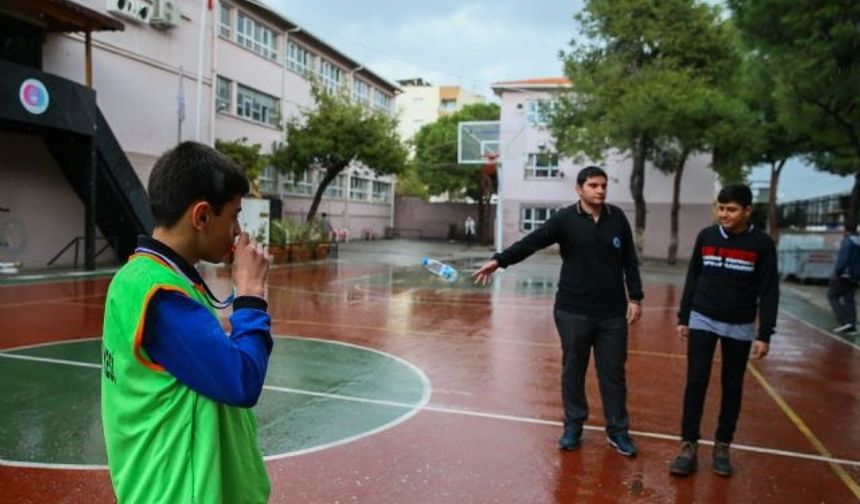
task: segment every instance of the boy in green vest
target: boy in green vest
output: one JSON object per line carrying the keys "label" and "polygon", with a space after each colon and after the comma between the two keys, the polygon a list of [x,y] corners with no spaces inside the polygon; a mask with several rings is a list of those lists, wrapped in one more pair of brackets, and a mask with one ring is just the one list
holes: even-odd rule
{"label": "boy in green vest", "polygon": [[[261,393],[272,345],[271,322],[264,298],[268,264],[262,249],[241,232],[237,219],[243,195],[249,192],[248,180],[236,164],[210,147],[186,141],[163,155],[155,164],[149,180],[148,192],[155,225],[152,237],[140,236],[136,252],[114,277],[107,294],[103,336],[102,416],[112,483],[119,503],[260,503],[268,500],[270,485],[256,437],[256,421],[250,409]],[[234,258],[232,273],[236,293],[222,303],[213,295],[194,266],[200,260],[218,263],[228,257],[232,249]],[[231,334],[226,335],[215,313],[232,303]]]}

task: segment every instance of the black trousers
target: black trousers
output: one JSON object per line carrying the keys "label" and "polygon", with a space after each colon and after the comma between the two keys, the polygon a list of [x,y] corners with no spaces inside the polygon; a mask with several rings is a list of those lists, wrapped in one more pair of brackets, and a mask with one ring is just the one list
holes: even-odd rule
{"label": "black trousers", "polygon": [[840,325],[849,324],[856,325],[857,320],[855,300],[855,293],[858,285],[848,279],[831,276],[828,287],[827,296],[835,316]]}
{"label": "black trousers", "polygon": [[720,340],[722,361],[721,377],[722,393],[718,426],[715,437],[718,442],[731,443],[738,419],[741,406],[744,376],[752,342],[723,337],[711,332],[692,329],[689,333],[688,342],[687,380],[684,399],[682,426],[682,440],[695,442],[700,439],[700,425],[717,341]]}
{"label": "black trousers", "polygon": [[556,325],[562,344],[562,398],[565,415],[565,428],[581,429],[588,416],[588,404],[585,392],[585,378],[592,348],[594,349],[595,362],[606,426],[607,434],[626,433],[629,426],[629,421],[626,403],[625,365],[627,356],[627,325],[625,317],[614,317],[610,318],[581,315],[555,310],[554,315]]}

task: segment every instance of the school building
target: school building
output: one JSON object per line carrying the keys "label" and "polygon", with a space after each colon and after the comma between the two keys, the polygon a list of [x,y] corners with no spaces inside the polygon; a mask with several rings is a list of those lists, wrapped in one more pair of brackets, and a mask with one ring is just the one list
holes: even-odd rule
{"label": "school building", "polygon": [[[156,158],[181,140],[197,140],[212,145],[215,141],[244,139],[268,152],[273,144],[285,140],[279,121],[312,106],[311,78],[331,92],[346,90],[357,102],[394,115],[398,87],[277,12],[254,0],[30,0],[0,3],[0,153],[0,261],[18,261],[28,270],[53,265],[85,264],[88,269],[128,255],[138,236],[152,228],[144,187]],[[328,213],[334,226],[348,229],[352,237],[370,233],[380,237],[393,220],[393,177],[375,177],[371,167],[352,166],[329,187],[318,211]],[[310,207],[318,176],[313,170],[298,178],[281,175],[269,167],[260,181],[264,196],[273,200],[272,215],[301,219]]]}

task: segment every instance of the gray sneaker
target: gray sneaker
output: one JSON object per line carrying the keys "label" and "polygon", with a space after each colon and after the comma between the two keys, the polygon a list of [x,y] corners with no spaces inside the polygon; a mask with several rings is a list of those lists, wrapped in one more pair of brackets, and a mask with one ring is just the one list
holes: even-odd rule
{"label": "gray sneaker", "polygon": [[680,451],[670,466],[670,473],[679,476],[688,476],[697,470],[697,443],[687,441],[683,441],[681,445]]}
{"label": "gray sneaker", "polygon": [[729,443],[716,442],[714,446],[713,455],[713,472],[721,476],[729,477],[732,476],[733,470],[730,462],[729,453]]}

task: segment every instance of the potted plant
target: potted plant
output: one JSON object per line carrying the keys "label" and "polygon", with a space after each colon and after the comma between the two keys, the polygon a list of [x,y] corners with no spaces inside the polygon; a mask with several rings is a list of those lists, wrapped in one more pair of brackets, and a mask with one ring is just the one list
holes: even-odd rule
{"label": "potted plant", "polygon": [[287,248],[288,237],[286,228],[282,222],[275,220],[270,220],[269,245],[269,252],[272,256],[273,263],[277,264],[284,263],[289,261],[289,252]]}

